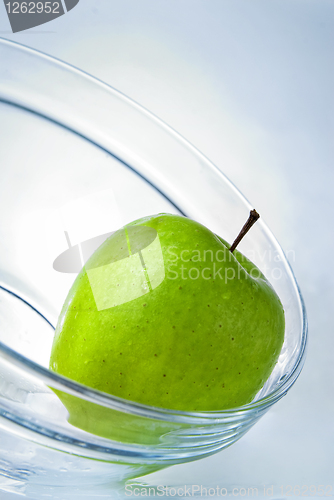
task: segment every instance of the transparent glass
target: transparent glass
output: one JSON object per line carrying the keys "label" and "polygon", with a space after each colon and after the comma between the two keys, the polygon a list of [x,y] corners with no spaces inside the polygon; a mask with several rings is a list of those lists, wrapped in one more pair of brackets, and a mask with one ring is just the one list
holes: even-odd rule
{"label": "transparent glass", "polygon": [[[145,215],[162,212],[183,214],[202,223],[228,241],[232,241],[236,231],[244,222],[251,206],[225,176],[203,155],[164,123],[125,96],[81,71],[45,55],[6,40],[0,40],[0,375],[0,491],[13,491],[39,499],[46,490],[54,498],[82,498],[94,491],[96,499],[103,488],[115,488],[124,481],[171,465],[201,458],[219,451],[236,441],[275,403],[286,394],[300,373],[304,358],[307,332],[305,309],[296,281],[282,250],[261,218],[239,248],[263,271],[276,290],[284,306],[286,318],[285,342],[280,357],[271,376],[252,403],[226,411],[193,413],[160,409],[137,404],[95,391],[49,371],[48,365],[55,324],[68,291],[76,275],[75,264],[66,269],[59,264],[62,256],[80,242],[102,238],[118,226]],[[78,404],[88,402],[93,412],[108,414],[115,430],[108,440],[70,425],[67,411],[52,389],[77,398]]]}

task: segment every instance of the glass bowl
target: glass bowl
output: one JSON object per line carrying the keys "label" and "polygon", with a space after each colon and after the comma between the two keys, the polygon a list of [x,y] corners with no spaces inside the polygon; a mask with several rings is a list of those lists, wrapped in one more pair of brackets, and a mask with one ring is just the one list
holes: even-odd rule
{"label": "glass bowl", "polygon": [[[251,403],[231,410],[193,413],[155,408],[134,403],[93,390],[49,371],[48,365],[55,324],[68,291],[80,267],[80,256],[87,242],[96,247],[115,229],[144,215],[165,212],[185,215],[199,221],[231,243],[248,216],[251,205],[215,166],[177,133],[130,99],[101,82],[62,62],[28,48],[2,39],[0,43],[0,246],[0,491],[11,491],[36,498],[52,491],[52,498],[80,498],[119,487],[124,481],[171,465],[206,457],[234,443],[275,403],[286,394],[300,373],[304,359],[307,332],[305,311],[298,287],[284,253],[261,218],[240,246],[240,250],[262,270],[277,291],[285,310],[286,320],[285,342],[277,364],[269,379]],[[77,398],[77,402],[112,416],[114,432],[109,438],[97,436],[71,425],[66,410],[53,390]]]}

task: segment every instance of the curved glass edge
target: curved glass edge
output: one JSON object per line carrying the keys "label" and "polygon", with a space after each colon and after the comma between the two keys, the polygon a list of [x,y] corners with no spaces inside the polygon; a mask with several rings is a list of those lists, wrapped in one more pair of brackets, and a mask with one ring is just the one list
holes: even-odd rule
{"label": "curved glass edge", "polygon": [[[206,163],[206,166],[213,170],[234,192],[243,203],[250,209],[253,207],[249,200],[245,197],[231,180],[199,150],[172,127],[159,118],[152,112],[123,93],[99,79],[69,63],[67,63],[58,58],[49,55],[41,51],[17,42],[0,37],[0,45],[6,46],[10,49],[15,49],[21,52],[25,52],[29,55],[43,59],[49,63],[74,73],[79,77],[88,81],[128,104],[157,125],[159,128],[163,129],[180,143],[181,143],[189,150]],[[82,135],[80,131],[71,128],[60,121],[58,121],[48,115],[39,112],[33,107],[26,108],[25,105],[17,100],[6,100],[6,98],[1,98],[1,80],[0,83],[0,101],[18,106],[38,114],[45,118],[49,119],[75,133],[75,134]],[[114,156],[120,161],[126,163],[122,158],[117,156],[111,151],[107,149],[102,145],[93,141],[84,134],[83,137]],[[262,219],[257,224],[262,225],[266,232],[272,233]],[[177,206],[178,210],[182,211],[181,207]],[[160,191],[156,185],[153,186]],[[169,197],[166,197],[172,202]],[[165,193],[161,193],[165,196]]]}

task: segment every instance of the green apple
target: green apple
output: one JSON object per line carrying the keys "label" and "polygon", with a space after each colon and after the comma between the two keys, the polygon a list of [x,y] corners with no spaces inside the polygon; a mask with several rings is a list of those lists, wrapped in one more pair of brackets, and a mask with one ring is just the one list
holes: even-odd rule
{"label": "green apple", "polygon": [[[207,411],[228,409],[249,403],[267,380],[276,363],[283,344],[285,325],[283,307],[275,291],[260,270],[238,251],[230,252],[230,245],[201,224],[185,217],[167,214],[159,214],[140,219],[115,232],[102,244],[88,261],[74,282],[63,307],[56,330],[50,360],[50,369],[85,385],[125,399],[152,406],[185,411]],[[95,421],[82,426],[98,434],[105,435],[104,415],[99,425],[99,413],[89,416],[88,403],[76,403],[64,395],[63,402],[69,409],[72,419],[78,421],[78,412]]]}

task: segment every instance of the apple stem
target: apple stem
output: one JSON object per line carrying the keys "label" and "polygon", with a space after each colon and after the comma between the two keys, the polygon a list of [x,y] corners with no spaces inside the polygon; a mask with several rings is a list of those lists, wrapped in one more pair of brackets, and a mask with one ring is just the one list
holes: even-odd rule
{"label": "apple stem", "polygon": [[233,253],[237,246],[250,229],[254,224],[260,217],[260,216],[255,209],[254,209],[250,211],[250,214],[248,219],[244,226],[242,228],[240,232],[230,248],[230,252]]}

